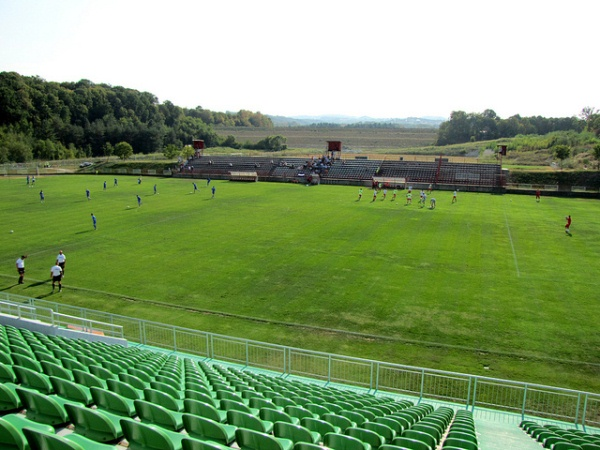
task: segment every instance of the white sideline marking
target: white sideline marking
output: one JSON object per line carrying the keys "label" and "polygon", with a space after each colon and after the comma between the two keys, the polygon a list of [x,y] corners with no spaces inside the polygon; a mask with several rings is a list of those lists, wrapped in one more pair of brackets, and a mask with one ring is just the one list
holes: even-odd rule
{"label": "white sideline marking", "polygon": [[520,277],[520,273],[517,258],[511,234],[510,229],[507,218],[506,211],[504,211],[504,213],[505,221],[510,242],[514,260],[514,262],[517,274],[517,277]]}

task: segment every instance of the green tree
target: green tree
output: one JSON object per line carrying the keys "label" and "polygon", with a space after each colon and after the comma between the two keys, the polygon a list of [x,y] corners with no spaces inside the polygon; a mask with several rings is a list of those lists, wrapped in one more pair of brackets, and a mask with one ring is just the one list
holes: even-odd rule
{"label": "green tree", "polygon": [[571,153],[571,148],[567,145],[557,145],[553,147],[553,149],[554,155],[561,161],[560,164],[562,170],[564,160],[568,158],[570,158],[569,157]]}
{"label": "green tree", "polygon": [[111,155],[114,154],[115,149],[114,148],[110,142],[107,142],[104,146],[104,156],[106,156],[108,161]]}
{"label": "green tree", "polygon": [[600,170],[600,144],[596,144],[593,149],[593,153],[595,160],[596,158],[597,166],[597,170]]}
{"label": "green tree", "polygon": [[175,145],[173,144],[169,144],[163,148],[163,154],[166,158],[171,159],[175,158],[176,156],[180,154],[180,149]]}
{"label": "green tree", "polygon": [[117,143],[114,148],[114,154],[124,160],[130,157],[133,153],[133,149],[131,145],[127,142],[122,141],[122,142]]}
{"label": "green tree", "polygon": [[193,156],[195,153],[195,152],[194,148],[190,145],[186,145],[181,151],[181,156],[186,160]]}

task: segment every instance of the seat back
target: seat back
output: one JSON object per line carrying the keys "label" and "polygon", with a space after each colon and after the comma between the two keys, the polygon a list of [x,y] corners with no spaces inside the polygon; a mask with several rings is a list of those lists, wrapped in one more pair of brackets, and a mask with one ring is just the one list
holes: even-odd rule
{"label": "seat back", "polygon": [[56,394],[63,398],[81,403],[87,406],[93,404],[93,399],[89,390],[90,389],[71,381],[53,376],[50,376],[49,379]]}
{"label": "seat back", "polygon": [[66,369],[61,365],[52,362],[46,361],[41,361],[42,368],[44,373],[49,376],[53,376],[74,382],[74,378],[72,373],[70,370]]}
{"label": "seat back", "polygon": [[182,450],[229,450],[230,447],[219,444],[214,442],[206,441],[202,441],[194,439],[189,439],[185,438],[181,440],[182,444]]}
{"label": "seat back", "polygon": [[135,388],[129,384],[119,380],[109,379],[105,381],[109,390],[129,399],[134,400],[139,400],[143,399],[143,390],[139,390]]}
{"label": "seat back", "polygon": [[5,363],[0,363],[0,383],[7,383],[5,382],[15,383],[17,380],[16,376],[12,368],[12,365],[4,364]]}
{"label": "seat back", "polygon": [[25,387],[41,392],[45,394],[50,394],[55,393],[47,375],[22,366],[14,365],[13,369],[19,383]]}
{"label": "seat back", "polygon": [[341,429],[343,433],[343,431],[350,427],[356,427],[356,423],[345,417],[338,414],[328,413],[321,416],[322,419]]}
{"label": "seat back", "polygon": [[21,401],[16,393],[15,388],[11,388],[4,384],[0,383],[0,411],[9,411],[21,409],[22,405]]}
{"label": "seat back", "polygon": [[44,394],[31,390],[17,387],[16,392],[26,409],[26,417],[36,422],[52,425],[63,425],[70,421],[64,407],[53,398]]}
{"label": "seat back", "polygon": [[94,402],[98,408],[120,416],[133,417],[136,413],[133,403],[133,400],[125,398],[114,392],[101,389],[100,388],[92,387],[90,391]]}
{"label": "seat back", "polygon": [[302,418],[300,424],[311,431],[317,432],[322,436],[328,433],[341,433],[341,428],[337,427],[330,423],[321,419],[311,418]]}
{"label": "seat back", "polygon": [[321,435],[317,432],[312,432],[306,428],[300,425],[296,425],[284,422],[275,422],[273,431],[275,436],[281,438],[289,439],[295,444],[299,442],[303,442],[317,444],[321,439]]}
{"label": "seat back", "polygon": [[105,381],[109,379],[117,379],[117,375],[116,375],[109,370],[99,365],[95,364],[89,366],[90,373],[91,373],[101,379],[105,380]]}
{"label": "seat back", "polygon": [[361,427],[367,430],[373,431],[385,438],[385,443],[391,443],[397,435],[396,431],[389,426],[383,423],[373,422],[365,422]]}
{"label": "seat back", "polygon": [[358,426],[360,426],[365,422],[367,421],[366,417],[358,412],[346,410],[342,410],[339,414],[340,415],[347,418]]}
{"label": "seat back", "polygon": [[395,446],[406,448],[413,450],[433,450],[433,447],[426,443],[422,441],[402,436],[400,437],[396,437],[392,443]]}
{"label": "seat back", "polygon": [[162,406],[172,411],[179,412],[183,409],[183,405],[179,403],[172,397],[168,394],[158,390],[150,388],[146,388],[144,391],[144,398],[148,401]]}
{"label": "seat back", "polygon": [[[285,450],[285,448],[277,438],[268,434],[250,429],[238,428],[236,431],[236,440],[240,448],[240,449],[257,450]],[[286,447],[291,449],[291,444]]]}
{"label": "seat back", "polygon": [[175,450],[175,447],[164,431],[157,427],[138,422],[132,419],[122,419],[120,423],[125,437],[129,443],[129,450],[147,450],[151,449],[158,450]]}
{"label": "seat back", "polygon": [[249,413],[244,412],[235,410],[227,410],[227,423],[228,423],[237,427],[246,429],[253,430],[260,432],[267,433],[271,431],[273,427],[273,423],[268,421],[264,421]]}
{"label": "seat back", "polygon": [[226,420],[226,416],[225,412],[221,412],[211,404],[196,400],[190,399],[184,399],[184,412],[200,416],[219,422],[223,422]]}
{"label": "seat back", "polygon": [[233,431],[232,433],[228,433],[226,427],[219,422],[206,418],[186,413],[183,416],[183,420],[184,428],[192,438],[196,438],[202,440],[210,440],[215,441],[224,445],[229,445],[235,440],[235,427],[228,425]]}
{"label": "seat back", "polygon": [[85,450],[83,447],[62,437],[53,434],[49,434],[28,428],[23,429],[23,433],[29,445],[32,450]]}
{"label": "seat back", "polygon": [[81,384],[89,388],[94,387],[98,387],[106,390],[107,386],[106,381],[88,372],[77,369],[73,369],[72,372],[76,383]]}
{"label": "seat back", "polygon": [[175,388],[171,385],[167,383],[157,381],[153,381],[149,384],[151,388],[159,391],[169,395],[173,398],[179,400],[183,400],[184,396],[181,388]]}
{"label": "seat back", "polygon": [[182,414],[174,412],[167,409],[162,406],[143,400],[135,400],[134,403],[135,410],[143,423],[149,423],[160,426],[168,430],[177,431],[183,429]]}
{"label": "seat back", "polygon": [[42,367],[40,363],[31,356],[27,356],[21,353],[11,353],[11,357],[14,363],[13,366],[25,367],[36,372],[42,372]]}
{"label": "seat back", "polygon": [[301,419],[305,417],[315,417],[314,413],[304,407],[301,406],[287,405],[284,410],[289,416],[294,417],[300,420]]}
{"label": "seat back", "polygon": [[360,440],[356,438],[351,436],[334,433],[327,433],[323,439],[323,443],[325,447],[329,447],[338,450],[371,450],[370,445],[366,444],[366,445]]}
{"label": "seat back", "polygon": [[98,442],[110,442],[120,439],[123,435],[120,424],[110,420],[100,412],[93,409],[71,404],[65,404],[65,409],[71,421],[75,427],[75,432],[86,437]]}
{"label": "seat back", "polygon": [[10,423],[1,418],[0,419],[0,447],[4,450],[25,450],[27,442],[24,436]]}
{"label": "seat back", "polygon": [[290,423],[295,424],[299,424],[299,419],[293,418],[283,411],[275,409],[269,408],[261,408],[259,411],[259,415],[260,419],[270,421],[274,423],[278,421]]}
{"label": "seat back", "polygon": [[437,442],[434,436],[428,433],[421,431],[413,430],[412,428],[404,431],[402,436],[412,439],[418,440],[427,444],[434,449],[437,445]]}
{"label": "seat back", "polygon": [[382,445],[386,443],[386,439],[374,431],[358,427],[350,427],[345,430],[344,434],[354,437],[358,439],[364,443],[368,443],[372,448],[377,449]]}
{"label": "seat back", "polygon": [[124,372],[118,374],[119,380],[129,384],[136,389],[142,390],[148,387],[150,387],[150,383],[145,381],[134,375]]}

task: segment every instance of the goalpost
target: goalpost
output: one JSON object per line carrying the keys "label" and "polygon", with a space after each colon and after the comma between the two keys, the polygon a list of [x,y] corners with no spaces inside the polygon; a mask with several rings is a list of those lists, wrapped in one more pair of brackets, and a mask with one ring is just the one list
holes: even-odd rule
{"label": "goalpost", "polygon": [[373,186],[389,188],[404,189],[406,188],[406,178],[402,177],[373,177]]}

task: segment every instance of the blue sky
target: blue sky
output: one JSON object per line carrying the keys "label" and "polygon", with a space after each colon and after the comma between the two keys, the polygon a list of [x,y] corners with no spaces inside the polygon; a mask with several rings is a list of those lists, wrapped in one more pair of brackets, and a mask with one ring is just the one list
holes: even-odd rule
{"label": "blue sky", "polygon": [[185,108],[198,106],[217,111],[236,111],[244,109],[275,115],[305,115],[336,114],[378,117],[437,116],[448,117],[453,109],[477,113],[491,107],[503,118],[515,114],[554,117],[577,116],[584,106],[600,107],[600,90],[597,86],[599,64],[597,20],[600,15],[600,2],[595,0],[545,1],[430,0],[349,2],[333,0],[241,1],[171,0],[167,1],[113,0],[0,0],[0,71],[14,71],[24,75],[37,75],[49,81],[77,81],[82,78],[154,93],[162,103],[165,99]]}

